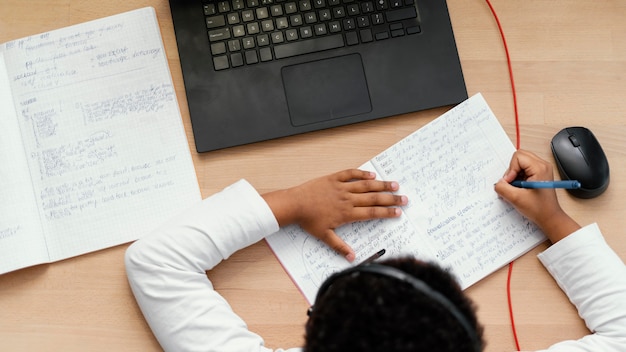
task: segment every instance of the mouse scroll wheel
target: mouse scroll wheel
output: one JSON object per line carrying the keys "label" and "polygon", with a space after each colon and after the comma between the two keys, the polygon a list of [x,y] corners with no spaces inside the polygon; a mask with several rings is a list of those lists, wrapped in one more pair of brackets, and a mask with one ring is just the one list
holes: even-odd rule
{"label": "mouse scroll wheel", "polygon": [[576,147],[580,146],[580,144],[577,139],[575,135],[570,135],[569,138],[570,141],[574,147]]}

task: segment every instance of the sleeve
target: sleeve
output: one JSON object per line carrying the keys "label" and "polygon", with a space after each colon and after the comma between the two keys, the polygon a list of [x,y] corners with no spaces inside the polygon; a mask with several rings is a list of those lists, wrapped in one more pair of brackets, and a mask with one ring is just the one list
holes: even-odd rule
{"label": "sleeve", "polygon": [[553,245],[539,255],[540,260],[575,306],[592,334],[575,341],[563,341],[552,346],[545,351],[561,351],[575,352],[584,351],[624,351],[626,344],[626,268],[620,257],[607,245],[596,223],[585,227],[572,234]]}
{"label": "sleeve", "polygon": [[277,231],[278,224],[270,208],[249,183],[241,180],[222,191],[202,201],[150,235],[133,243],[126,252],[125,263],[130,286],[143,314],[157,339],[165,351],[268,351],[261,337],[249,331],[244,321],[234,313],[225,299],[214,290],[206,272],[238,250],[248,246]]}

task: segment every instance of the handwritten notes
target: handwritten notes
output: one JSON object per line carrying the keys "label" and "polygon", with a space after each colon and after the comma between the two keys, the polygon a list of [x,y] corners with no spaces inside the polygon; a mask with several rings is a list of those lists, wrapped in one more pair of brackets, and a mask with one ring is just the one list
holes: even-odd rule
{"label": "handwritten notes", "polygon": [[[2,100],[9,103],[12,121],[3,123],[18,139],[0,153],[19,157],[21,194],[28,195],[21,203],[34,205],[29,222],[36,218],[39,230],[27,229],[26,220],[8,221],[4,217],[0,220],[0,258],[4,258],[3,243],[8,238],[17,243],[28,238],[38,238],[45,246],[45,258],[31,258],[32,264],[57,260],[130,241],[148,232],[166,218],[200,198],[199,191],[155,14],[151,7],[8,42],[0,46],[3,60]],[[24,266],[0,259],[0,273]],[[28,252],[29,244],[24,244],[23,253]]]}
{"label": "handwritten notes", "polygon": [[[9,84],[3,52],[0,50],[0,130],[3,134],[0,138],[0,178],[0,239],[0,269],[4,269],[4,263],[10,263],[11,267],[17,268],[31,264],[34,258],[47,258],[47,252],[43,236],[43,232],[30,179],[30,174],[24,151],[18,123]],[[28,255],[23,255],[24,248],[28,249]]]}
{"label": "handwritten notes", "polygon": [[[380,179],[399,181],[400,193],[408,196],[409,204],[403,208],[402,218],[353,223],[340,228],[336,231],[357,253],[356,264],[383,247],[387,252],[384,258],[405,255],[436,262],[452,271],[457,277],[462,287],[466,288],[523,254],[544,240],[543,234],[494,192],[493,185],[507,168],[514,147],[481,95],[479,93],[363,164],[360,168],[376,172]],[[272,235],[267,240],[278,258],[311,304],[320,284],[326,277],[350,264],[318,240],[311,237],[298,227],[292,226]]]}

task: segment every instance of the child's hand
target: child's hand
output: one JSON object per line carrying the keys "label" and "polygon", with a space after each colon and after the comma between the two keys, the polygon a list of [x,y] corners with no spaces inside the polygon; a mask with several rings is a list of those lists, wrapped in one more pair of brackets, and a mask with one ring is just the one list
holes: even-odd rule
{"label": "child's hand", "polygon": [[519,150],[513,156],[508,169],[503,177],[495,186],[495,191],[503,198],[508,201],[521,213],[539,226],[553,243],[554,243],[581,227],[564,212],[560,206],[554,189],[524,189],[515,187],[509,184],[516,179],[535,181],[550,181],[554,179],[552,165],[531,152]]}
{"label": "child's hand", "polygon": [[350,169],[315,179],[296,187],[263,195],[281,226],[296,223],[309,233],[323,241],[350,261],[354,261],[355,253],[335,232],[335,228],[347,223],[378,218],[391,218],[400,216],[401,210],[396,207],[407,204],[407,196],[399,196],[388,193],[398,191],[398,184],[394,182],[381,181],[375,180],[375,173],[354,169]]}

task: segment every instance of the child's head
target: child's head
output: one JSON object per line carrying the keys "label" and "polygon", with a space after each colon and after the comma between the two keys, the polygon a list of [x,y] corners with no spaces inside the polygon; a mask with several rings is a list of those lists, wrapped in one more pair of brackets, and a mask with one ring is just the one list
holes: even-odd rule
{"label": "child's head", "polygon": [[334,351],[443,351],[478,351],[482,349],[482,328],[477,321],[473,304],[463,293],[453,277],[439,266],[409,258],[385,260],[378,264],[350,268],[332,276],[322,285],[306,326],[305,352]]}

